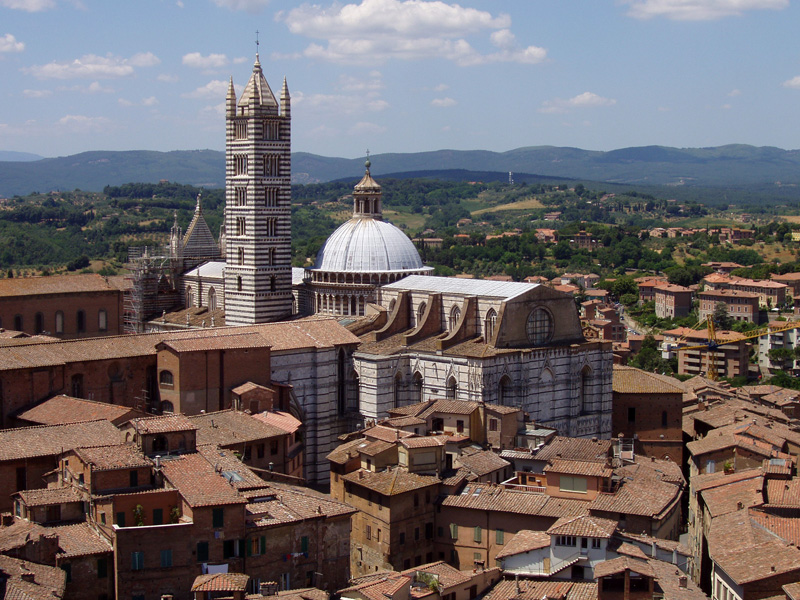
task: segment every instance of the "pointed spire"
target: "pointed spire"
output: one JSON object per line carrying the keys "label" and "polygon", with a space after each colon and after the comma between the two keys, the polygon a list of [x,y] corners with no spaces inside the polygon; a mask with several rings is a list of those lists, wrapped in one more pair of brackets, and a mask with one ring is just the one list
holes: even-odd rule
{"label": "pointed spire", "polygon": [[284,77],[280,100],[281,106],[281,114],[286,117],[290,117],[290,97],[286,77]]}
{"label": "pointed spire", "polygon": [[202,192],[199,192],[197,196],[196,202],[195,215],[201,215],[202,213],[201,198]]}
{"label": "pointed spire", "polygon": [[228,113],[232,116],[234,116],[236,112],[236,97],[233,80],[231,75],[226,100],[226,106]]}

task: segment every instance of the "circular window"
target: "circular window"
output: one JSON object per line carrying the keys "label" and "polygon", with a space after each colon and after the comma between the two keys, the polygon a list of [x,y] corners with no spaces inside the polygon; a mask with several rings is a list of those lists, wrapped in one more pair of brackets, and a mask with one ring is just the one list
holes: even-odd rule
{"label": "circular window", "polygon": [[539,306],[529,314],[526,325],[527,336],[530,342],[536,345],[541,345],[547,343],[553,335],[553,318],[549,311]]}

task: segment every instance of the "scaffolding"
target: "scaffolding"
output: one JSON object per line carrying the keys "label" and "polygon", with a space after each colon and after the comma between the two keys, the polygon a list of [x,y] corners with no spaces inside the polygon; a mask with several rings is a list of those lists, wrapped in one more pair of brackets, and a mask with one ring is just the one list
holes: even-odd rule
{"label": "scaffolding", "polygon": [[176,285],[175,271],[176,263],[166,247],[157,247],[137,246],[128,248],[128,259],[126,266],[128,273],[125,277],[126,282],[123,303],[123,332],[132,334],[144,332],[146,321],[167,310],[172,310],[179,303],[180,295]]}

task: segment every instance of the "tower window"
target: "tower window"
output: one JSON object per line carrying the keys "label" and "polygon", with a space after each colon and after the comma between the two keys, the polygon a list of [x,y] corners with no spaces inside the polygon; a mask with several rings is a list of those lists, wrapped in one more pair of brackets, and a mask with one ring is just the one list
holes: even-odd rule
{"label": "tower window", "polygon": [[268,187],[264,189],[265,201],[265,206],[269,207],[273,207],[277,206],[277,188],[272,187]]}
{"label": "tower window", "polygon": [[235,187],[235,198],[236,206],[246,206],[247,202],[246,201],[246,187]]}
{"label": "tower window", "polygon": [[242,279],[242,277],[241,276],[237,276],[237,291],[241,292],[243,288]]}
{"label": "tower window", "polygon": [[237,229],[237,236],[246,236],[246,219],[243,217],[237,217],[236,221]]}
{"label": "tower window", "polygon": [[235,138],[238,140],[242,140],[247,139],[247,121],[242,120],[235,122]]}
{"label": "tower window", "polygon": [[279,176],[279,154],[269,154],[264,157],[264,177],[275,177]]}
{"label": "tower window", "polygon": [[238,154],[234,156],[234,176],[247,175],[247,156],[243,154]]}
{"label": "tower window", "polygon": [[243,248],[239,248],[238,251],[238,264],[240,265],[244,265],[245,257],[245,252]]}
{"label": "tower window", "polygon": [[267,140],[279,140],[279,123],[275,121],[266,121],[264,124],[264,138]]}
{"label": "tower window", "polygon": [[272,237],[276,236],[276,223],[277,219],[273,218],[266,219],[266,234],[268,237]]}

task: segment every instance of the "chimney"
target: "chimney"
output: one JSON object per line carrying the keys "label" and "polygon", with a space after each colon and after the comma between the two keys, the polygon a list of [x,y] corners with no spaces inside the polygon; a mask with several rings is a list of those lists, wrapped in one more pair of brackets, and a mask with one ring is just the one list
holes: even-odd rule
{"label": "chimney", "polygon": [[2,516],[2,526],[9,526],[13,524],[14,522],[14,518],[13,514],[9,513],[3,513]]}
{"label": "chimney", "polygon": [[156,470],[159,470],[161,467],[161,457],[160,455],[156,455],[154,461],[155,459],[155,466]]}
{"label": "chimney", "polygon": [[657,556],[657,545],[655,541],[651,541],[651,556],[654,558],[658,557]]}
{"label": "chimney", "polygon": [[[21,572],[20,576],[23,581],[31,583],[35,583],[35,575],[32,571],[27,571],[22,573]],[[774,566],[773,569],[774,571]]]}
{"label": "chimney", "polygon": [[165,594],[161,595],[161,600],[173,600],[173,595],[169,594]]}
{"label": "chimney", "polygon": [[741,510],[745,507],[744,506],[743,502],[739,501],[738,503],[737,501],[737,510]]}
{"label": "chimney", "polygon": [[269,596],[277,594],[278,590],[278,583],[271,581],[269,582],[262,582],[260,585],[260,594],[263,596]]}
{"label": "chimney", "polygon": [[684,589],[688,587],[688,581],[687,576],[683,575],[678,578],[678,587]]}
{"label": "chimney", "polygon": [[678,565],[677,564],[677,557],[678,559],[677,553],[677,549],[673,549],[672,554],[672,564]]}
{"label": "chimney", "polygon": [[519,580],[519,576],[517,573],[515,576],[515,580],[516,592],[518,594],[522,593],[521,592]]}

